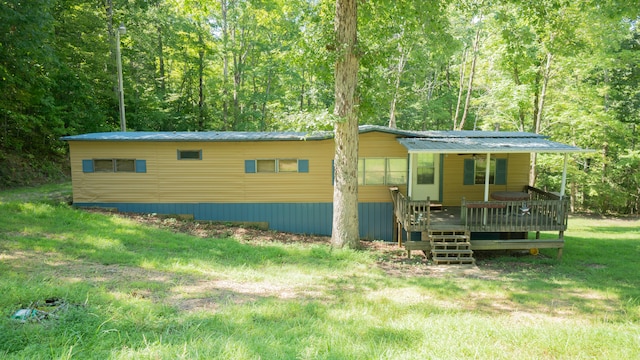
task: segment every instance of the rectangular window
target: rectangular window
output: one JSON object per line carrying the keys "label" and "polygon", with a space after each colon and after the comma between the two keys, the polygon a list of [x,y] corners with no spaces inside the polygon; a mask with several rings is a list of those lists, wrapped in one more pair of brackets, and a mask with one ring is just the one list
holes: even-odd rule
{"label": "rectangular window", "polygon": [[[487,163],[486,158],[479,158],[475,160],[475,184],[484,184],[486,176],[487,170]],[[496,164],[496,160],[492,158],[490,162],[489,184],[495,184]]]}
{"label": "rectangular window", "polygon": [[407,160],[404,158],[361,158],[358,162],[358,185],[399,185],[406,184],[407,178]]}
{"label": "rectangular window", "polygon": [[112,159],[95,159],[93,160],[94,164],[94,171],[97,172],[114,172],[114,164],[113,166],[114,160]]}
{"label": "rectangular window", "polygon": [[257,172],[262,173],[275,173],[276,171],[276,160],[274,159],[264,159],[260,160],[257,160]]}
{"label": "rectangular window", "polygon": [[309,160],[289,159],[258,159],[256,160],[245,160],[245,173],[309,173]]}
{"label": "rectangular window", "polygon": [[278,162],[278,172],[298,172],[298,160],[296,159],[279,159]]}
{"label": "rectangular window", "polygon": [[135,160],[133,159],[115,159],[115,171],[118,172],[134,172],[136,171],[135,164]]}
{"label": "rectangular window", "polygon": [[202,150],[178,150],[178,154],[177,156],[178,160],[202,160]]}
{"label": "rectangular window", "polygon": [[417,184],[426,185],[431,185],[435,183],[435,154],[417,154],[416,158],[417,164]]}
{"label": "rectangular window", "polygon": [[407,183],[407,159],[403,158],[387,158],[387,166],[386,179],[385,181],[387,185],[399,185]]}
{"label": "rectangular window", "polygon": [[368,158],[364,160],[365,174],[364,185],[384,185],[385,177],[385,158]]}
{"label": "rectangular window", "polygon": [[[146,160],[124,159],[92,159],[94,160],[83,161],[83,169],[86,170],[85,172],[146,172]],[[94,169],[92,171],[88,171],[88,170]]]}

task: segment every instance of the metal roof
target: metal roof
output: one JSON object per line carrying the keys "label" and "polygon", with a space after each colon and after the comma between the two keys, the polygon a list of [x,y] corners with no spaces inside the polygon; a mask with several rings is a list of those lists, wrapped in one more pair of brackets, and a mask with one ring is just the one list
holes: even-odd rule
{"label": "metal roof", "polygon": [[307,133],[303,132],[247,132],[225,131],[209,131],[205,132],[110,132],[92,133],[62,137],[62,140],[69,141],[115,141],[120,142],[124,141],[149,142],[217,142],[258,141],[277,141],[330,139],[333,135],[331,132]]}
{"label": "metal roof", "polygon": [[[230,141],[234,142],[241,141],[275,141],[320,140],[331,139],[334,135],[333,131],[301,132],[287,131],[289,132],[259,132],[225,131],[181,132],[142,132],[133,131],[129,132],[109,132],[91,133],[61,137],[61,139],[67,141],[109,141],[182,142],[221,142]],[[404,137],[412,137],[421,136],[422,132],[393,129],[388,127],[373,125],[362,125],[358,127],[360,133],[377,132],[382,132]]]}
{"label": "metal roof", "polygon": [[[473,137],[456,137],[456,136],[436,138],[403,138],[397,140],[411,153],[458,153],[462,154],[469,153],[562,153],[590,152],[592,151],[548,140],[543,136],[526,133],[512,133],[512,136],[495,136],[498,134],[477,134]],[[513,134],[521,134],[518,136],[513,136]]]}
{"label": "metal roof", "polygon": [[[515,132],[481,131],[411,131],[373,125],[363,125],[359,127],[359,133],[380,132],[396,135],[400,143],[410,152],[457,153],[477,153],[490,152],[494,153],[521,152],[587,152],[591,151],[547,140],[546,136],[531,133]],[[226,131],[182,132],[134,132],[107,132],[83,134],[63,137],[62,140],[69,141],[160,142],[232,142],[255,141],[291,141],[322,140],[331,139],[334,135],[333,131],[305,132],[248,132]]]}

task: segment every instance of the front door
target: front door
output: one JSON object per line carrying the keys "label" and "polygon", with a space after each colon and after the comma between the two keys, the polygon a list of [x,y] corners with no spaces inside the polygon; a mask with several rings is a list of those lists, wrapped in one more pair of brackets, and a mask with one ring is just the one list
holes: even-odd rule
{"label": "front door", "polygon": [[409,197],[413,200],[426,200],[428,196],[431,201],[440,201],[440,154],[424,153],[411,154],[410,164],[411,162],[411,185]]}

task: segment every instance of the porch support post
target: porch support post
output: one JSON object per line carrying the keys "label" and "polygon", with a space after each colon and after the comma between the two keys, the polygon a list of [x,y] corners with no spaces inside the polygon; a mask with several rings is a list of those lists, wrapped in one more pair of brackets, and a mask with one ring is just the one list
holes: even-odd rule
{"label": "porch support post", "polygon": [[564,153],[564,161],[562,177],[560,194],[560,198],[563,199],[565,194],[566,187],[567,171],[567,165],[568,153]]}
{"label": "porch support post", "polygon": [[413,172],[412,170],[413,166],[412,161],[413,161],[415,157],[414,156],[413,157],[411,152],[409,152],[408,155],[408,162],[407,160],[408,166],[408,170],[407,191],[407,196],[408,200],[412,199],[413,197],[412,191],[413,191],[412,181],[413,177]]}
{"label": "porch support post", "polygon": [[484,200],[485,202],[489,200],[489,195],[490,175],[491,170],[490,166],[491,162],[490,163],[491,157],[491,153],[487,153],[486,158],[486,168],[485,179]]}
{"label": "porch support post", "polygon": [[[490,180],[491,166],[490,168],[491,160],[491,153],[487,153],[486,156],[486,162],[485,183],[484,196],[484,200],[486,203],[489,199],[489,190]],[[483,208],[483,225],[487,225],[487,208]]]}

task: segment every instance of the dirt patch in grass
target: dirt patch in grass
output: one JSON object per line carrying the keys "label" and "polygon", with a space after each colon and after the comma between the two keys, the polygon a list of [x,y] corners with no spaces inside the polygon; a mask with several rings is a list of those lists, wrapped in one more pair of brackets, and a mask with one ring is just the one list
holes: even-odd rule
{"label": "dirt patch in grass", "polygon": [[[289,244],[295,243],[306,245],[313,245],[317,244],[330,245],[330,237],[314,235],[288,233],[248,226],[235,226],[224,223],[188,220],[180,217],[154,214],[122,213],[115,213],[102,209],[86,209],[85,211],[105,213],[123,217],[139,223],[158,228],[168,229],[177,233],[183,233],[202,238],[233,238],[244,243],[256,243],[275,242]],[[408,259],[406,250],[395,243],[382,241],[361,241],[361,250],[375,253],[377,266],[388,275],[398,277],[430,276],[435,277],[465,277],[489,279],[495,279],[499,277],[499,271],[495,269],[483,270],[474,265],[448,265],[434,266],[423,252],[417,251],[412,252],[412,257]]]}

